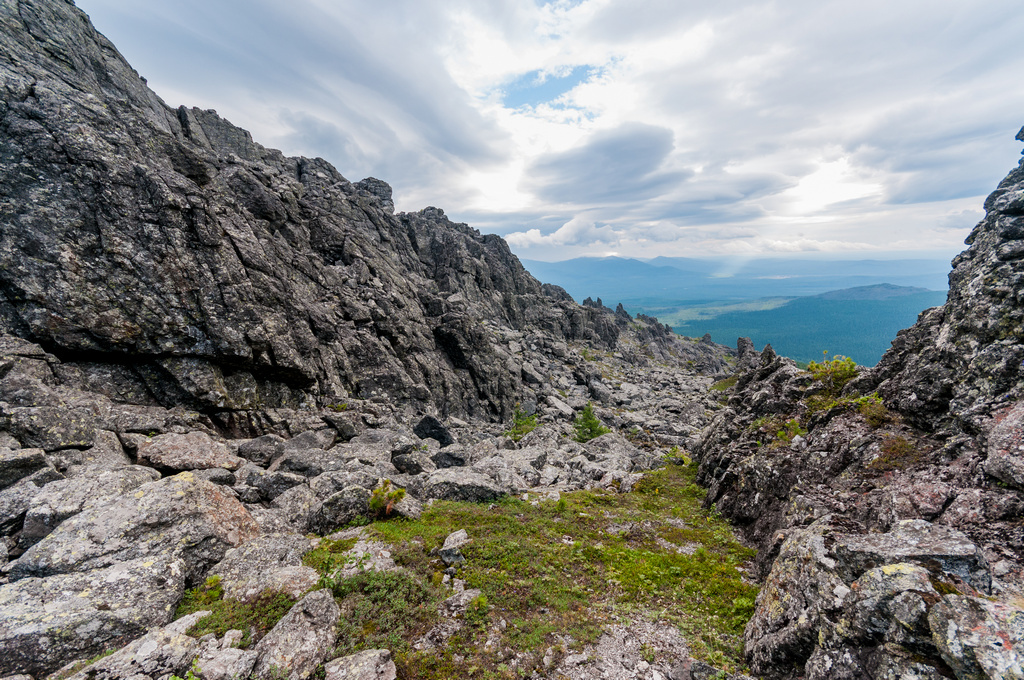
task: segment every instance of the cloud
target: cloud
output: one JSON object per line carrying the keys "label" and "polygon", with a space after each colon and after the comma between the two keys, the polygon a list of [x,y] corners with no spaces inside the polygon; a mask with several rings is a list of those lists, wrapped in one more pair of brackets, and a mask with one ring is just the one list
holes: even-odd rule
{"label": "cloud", "polygon": [[660,168],[673,149],[673,133],[669,129],[638,123],[625,123],[613,129],[596,132],[580,146],[566,151],[544,155],[534,161],[528,169],[523,183],[524,187],[542,199],[557,203],[592,205],[644,200],[661,193],[692,176],[693,171],[665,171]]}
{"label": "cloud", "polygon": [[126,0],[77,0],[157,92],[171,103],[214,108],[266,145],[294,154],[323,156],[353,180],[372,174],[392,184],[400,211],[435,205],[485,231],[506,234],[517,252],[554,258],[609,250],[629,256],[785,250],[958,248],[978,215],[982,198],[1017,161],[1020,146],[1012,137],[1024,122],[1024,89],[1013,87],[1024,64],[1018,45],[1024,22],[1016,0],[991,0],[983,9],[950,0],[865,0],[859,4],[834,0],[730,0],[719,3],[681,3],[671,0],[581,0],[532,3],[513,0],[395,0],[384,5],[311,0],[183,0],[172,4]]}

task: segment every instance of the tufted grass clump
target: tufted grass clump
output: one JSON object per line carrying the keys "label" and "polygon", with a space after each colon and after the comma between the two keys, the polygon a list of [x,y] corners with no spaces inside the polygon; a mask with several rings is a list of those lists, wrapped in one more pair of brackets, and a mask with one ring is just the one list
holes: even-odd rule
{"label": "tufted grass clump", "polygon": [[868,467],[876,471],[883,472],[905,469],[921,462],[924,457],[923,452],[903,435],[897,436],[884,436],[879,446],[880,451],[879,456],[869,463]]}

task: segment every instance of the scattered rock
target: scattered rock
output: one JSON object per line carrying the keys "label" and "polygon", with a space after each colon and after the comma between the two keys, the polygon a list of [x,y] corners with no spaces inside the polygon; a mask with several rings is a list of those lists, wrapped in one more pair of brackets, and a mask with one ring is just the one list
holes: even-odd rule
{"label": "scattered rock", "polygon": [[321,590],[310,593],[295,605],[256,646],[257,660],[252,672],[252,677],[259,680],[272,680],[283,676],[291,680],[303,680],[311,675],[315,668],[330,656],[337,636],[336,628],[342,614],[329,590]]}

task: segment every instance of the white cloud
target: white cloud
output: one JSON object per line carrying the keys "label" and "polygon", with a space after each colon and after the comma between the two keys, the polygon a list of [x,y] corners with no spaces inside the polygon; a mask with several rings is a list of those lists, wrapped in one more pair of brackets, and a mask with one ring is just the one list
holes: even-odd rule
{"label": "white cloud", "polygon": [[[300,0],[284,5],[268,0],[184,0],[171,4],[116,0],[78,0],[157,92],[173,103],[212,108],[252,132],[257,140],[291,154],[323,155],[353,180],[372,174],[393,184],[398,209],[415,210],[432,203],[480,228],[504,234],[519,254],[547,259],[614,250],[625,256],[686,255],[701,252],[751,252],[922,249],[956,250],[978,216],[982,198],[1012,166],[1020,149],[1012,136],[1024,121],[1024,89],[1013,87],[1024,61],[1017,47],[1024,20],[1015,1],[995,0],[980,8],[955,0],[791,0],[736,0],[718,3],[680,3],[676,0],[592,0],[533,3],[514,0],[397,0],[383,4]],[[544,86],[571,73],[575,79],[546,102]],[[510,87],[537,88],[519,97],[529,105],[505,107]]]}

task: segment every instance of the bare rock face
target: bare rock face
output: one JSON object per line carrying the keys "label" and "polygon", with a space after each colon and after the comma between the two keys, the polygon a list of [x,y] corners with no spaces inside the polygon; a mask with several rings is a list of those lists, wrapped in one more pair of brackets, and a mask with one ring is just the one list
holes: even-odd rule
{"label": "bare rock face", "polygon": [[51,533],[33,546],[12,565],[10,572],[11,579],[75,572],[105,567],[121,561],[168,554],[182,558],[186,564],[186,579],[192,583],[211,566],[220,560],[228,549],[259,534],[258,526],[245,508],[231,493],[188,472],[145,484],[113,501],[92,505],[62,523]]}
{"label": "bare rock face", "polygon": [[[1024,303],[1019,293],[1024,285],[1024,165],[1010,172],[985,202],[986,215],[967,238],[968,248],[954,259],[947,302],[941,309],[925,313],[914,327],[901,333],[879,364],[876,375],[879,393],[915,423],[931,428],[951,419],[975,431],[993,411],[1024,397]],[[1016,137],[1024,141],[1024,129]]]}

